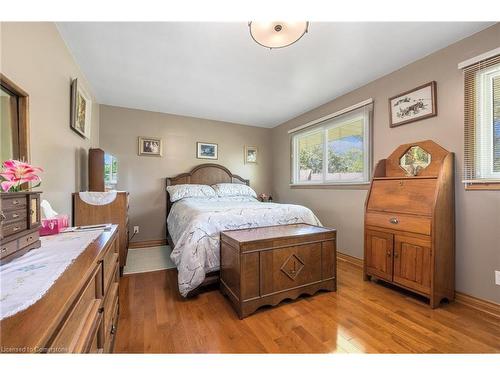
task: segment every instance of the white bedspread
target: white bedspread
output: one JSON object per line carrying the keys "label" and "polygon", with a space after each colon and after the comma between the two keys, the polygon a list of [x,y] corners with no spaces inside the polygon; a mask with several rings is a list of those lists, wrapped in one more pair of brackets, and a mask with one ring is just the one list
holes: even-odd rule
{"label": "white bedspread", "polygon": [[322,225],[310,209],[299,205],[268,203],[263,203],[251,197],[227,197],[225,198],[186,198],[179,201],[174,204],[167,219],[169,233],[175,245],[171,257],[178,270],[178,281],[180,294],[185,296],[203,282],[206,273],[218,270],[220,265],[219,254],[219,236],[221,231],[245,228],[296,223],[305,223],[315,225]]}

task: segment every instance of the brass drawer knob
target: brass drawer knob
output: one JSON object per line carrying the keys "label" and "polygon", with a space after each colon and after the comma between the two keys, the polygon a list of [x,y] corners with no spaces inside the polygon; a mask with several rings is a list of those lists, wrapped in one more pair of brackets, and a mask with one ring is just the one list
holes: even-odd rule
{"label": "brass drawer knob", "polygon": [[391,251],[389,250],[387,250],[387,253],[386,253],[389,258],[391,255]]}
{"label": "brass drawer knob", "polygon": [[15,226],[14,228],[13,226],[13,231],[17,231],[21,229],[19,226]]}
{"label": "brass drawer knob", "polygon": [[19,216],[19,214],[15,213],[13,214],[12,215],[13,218],[18,218]]}
{"label": "brass drawer knob", "polygon": [[1,249],[0,253],[2,253],[2,254],[6,252],[7,250],[7,248],[5,247]]}
{"label": "brass drawer knob", "polygon": [[12,205],[18,205],[19,203],[19,201],[17,200],[13,200],[12,203]]}
{"label": "brass drawer knob", "polygon": [[399,222],[399,220],[397,218],[393,217],[394,218],[390,218],[389,221],[391,224],[398,224]]}

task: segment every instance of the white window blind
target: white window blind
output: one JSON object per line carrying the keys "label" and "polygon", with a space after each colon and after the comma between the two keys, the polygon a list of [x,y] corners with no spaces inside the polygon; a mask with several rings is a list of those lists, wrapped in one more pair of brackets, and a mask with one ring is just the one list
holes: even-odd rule
{"label": "white window blind", "polygon": [[487,189],[491,188],[495,189],[500,188],[500,54],[480,61],[464,68],[464,132],[465,136],[464,143],[464,181],[466,188]]}
{"label": "white window blind", "polygon": [[330,117],[307,128],[301,128],[292,134],[291,144],[292,152],[292,179],[291,183],[297,185],[337,185],[360,184],[369,182],[372,163],[371,116],[373,105],[369,104],[335,117]]}

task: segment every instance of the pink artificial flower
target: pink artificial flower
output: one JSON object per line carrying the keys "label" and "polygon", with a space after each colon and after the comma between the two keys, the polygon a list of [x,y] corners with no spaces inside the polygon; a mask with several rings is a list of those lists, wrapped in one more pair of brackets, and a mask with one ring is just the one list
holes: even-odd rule
{"label": "pink artificial flower", "polygon": [[36,173],[44,172],[42,168],[32,166],[28,163],[16,160],[8,160],[3,163],[3,169],[0,175],[4,181],[0,183],[2,190],[6,192],[14,188],[14,192],[20,190],[21,185],[28,182],[40,182],[35,186],[39,186],[41,179]]}

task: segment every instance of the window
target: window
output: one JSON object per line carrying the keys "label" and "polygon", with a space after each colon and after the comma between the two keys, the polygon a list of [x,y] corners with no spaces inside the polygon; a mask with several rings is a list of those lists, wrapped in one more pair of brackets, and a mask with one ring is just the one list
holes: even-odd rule
{"label": "window", "polygon": [[465,68],[465,147],[464,180],[466,189],[500,189],[500,56],[497,56],[484,60]]}
{"label": "window", "polygon": [[476,95],[478,99],[477,130],[477,144],[478,154],[476,160],[478,173],[477,178],[489,178],[500,179],[500,64],[499,64],[485,71],[478,71],[476,79],[477,83],[477,88]]}
{"label": "window", "polygon": [[338,116],[332,117],[316,123],[305,129],[292,134],[292,183],[299,185],[308,185],[327,184],[331,185],[344,184],[361,184],[369,182],[371,167],[371,111],[372,105],[368,105]]}

